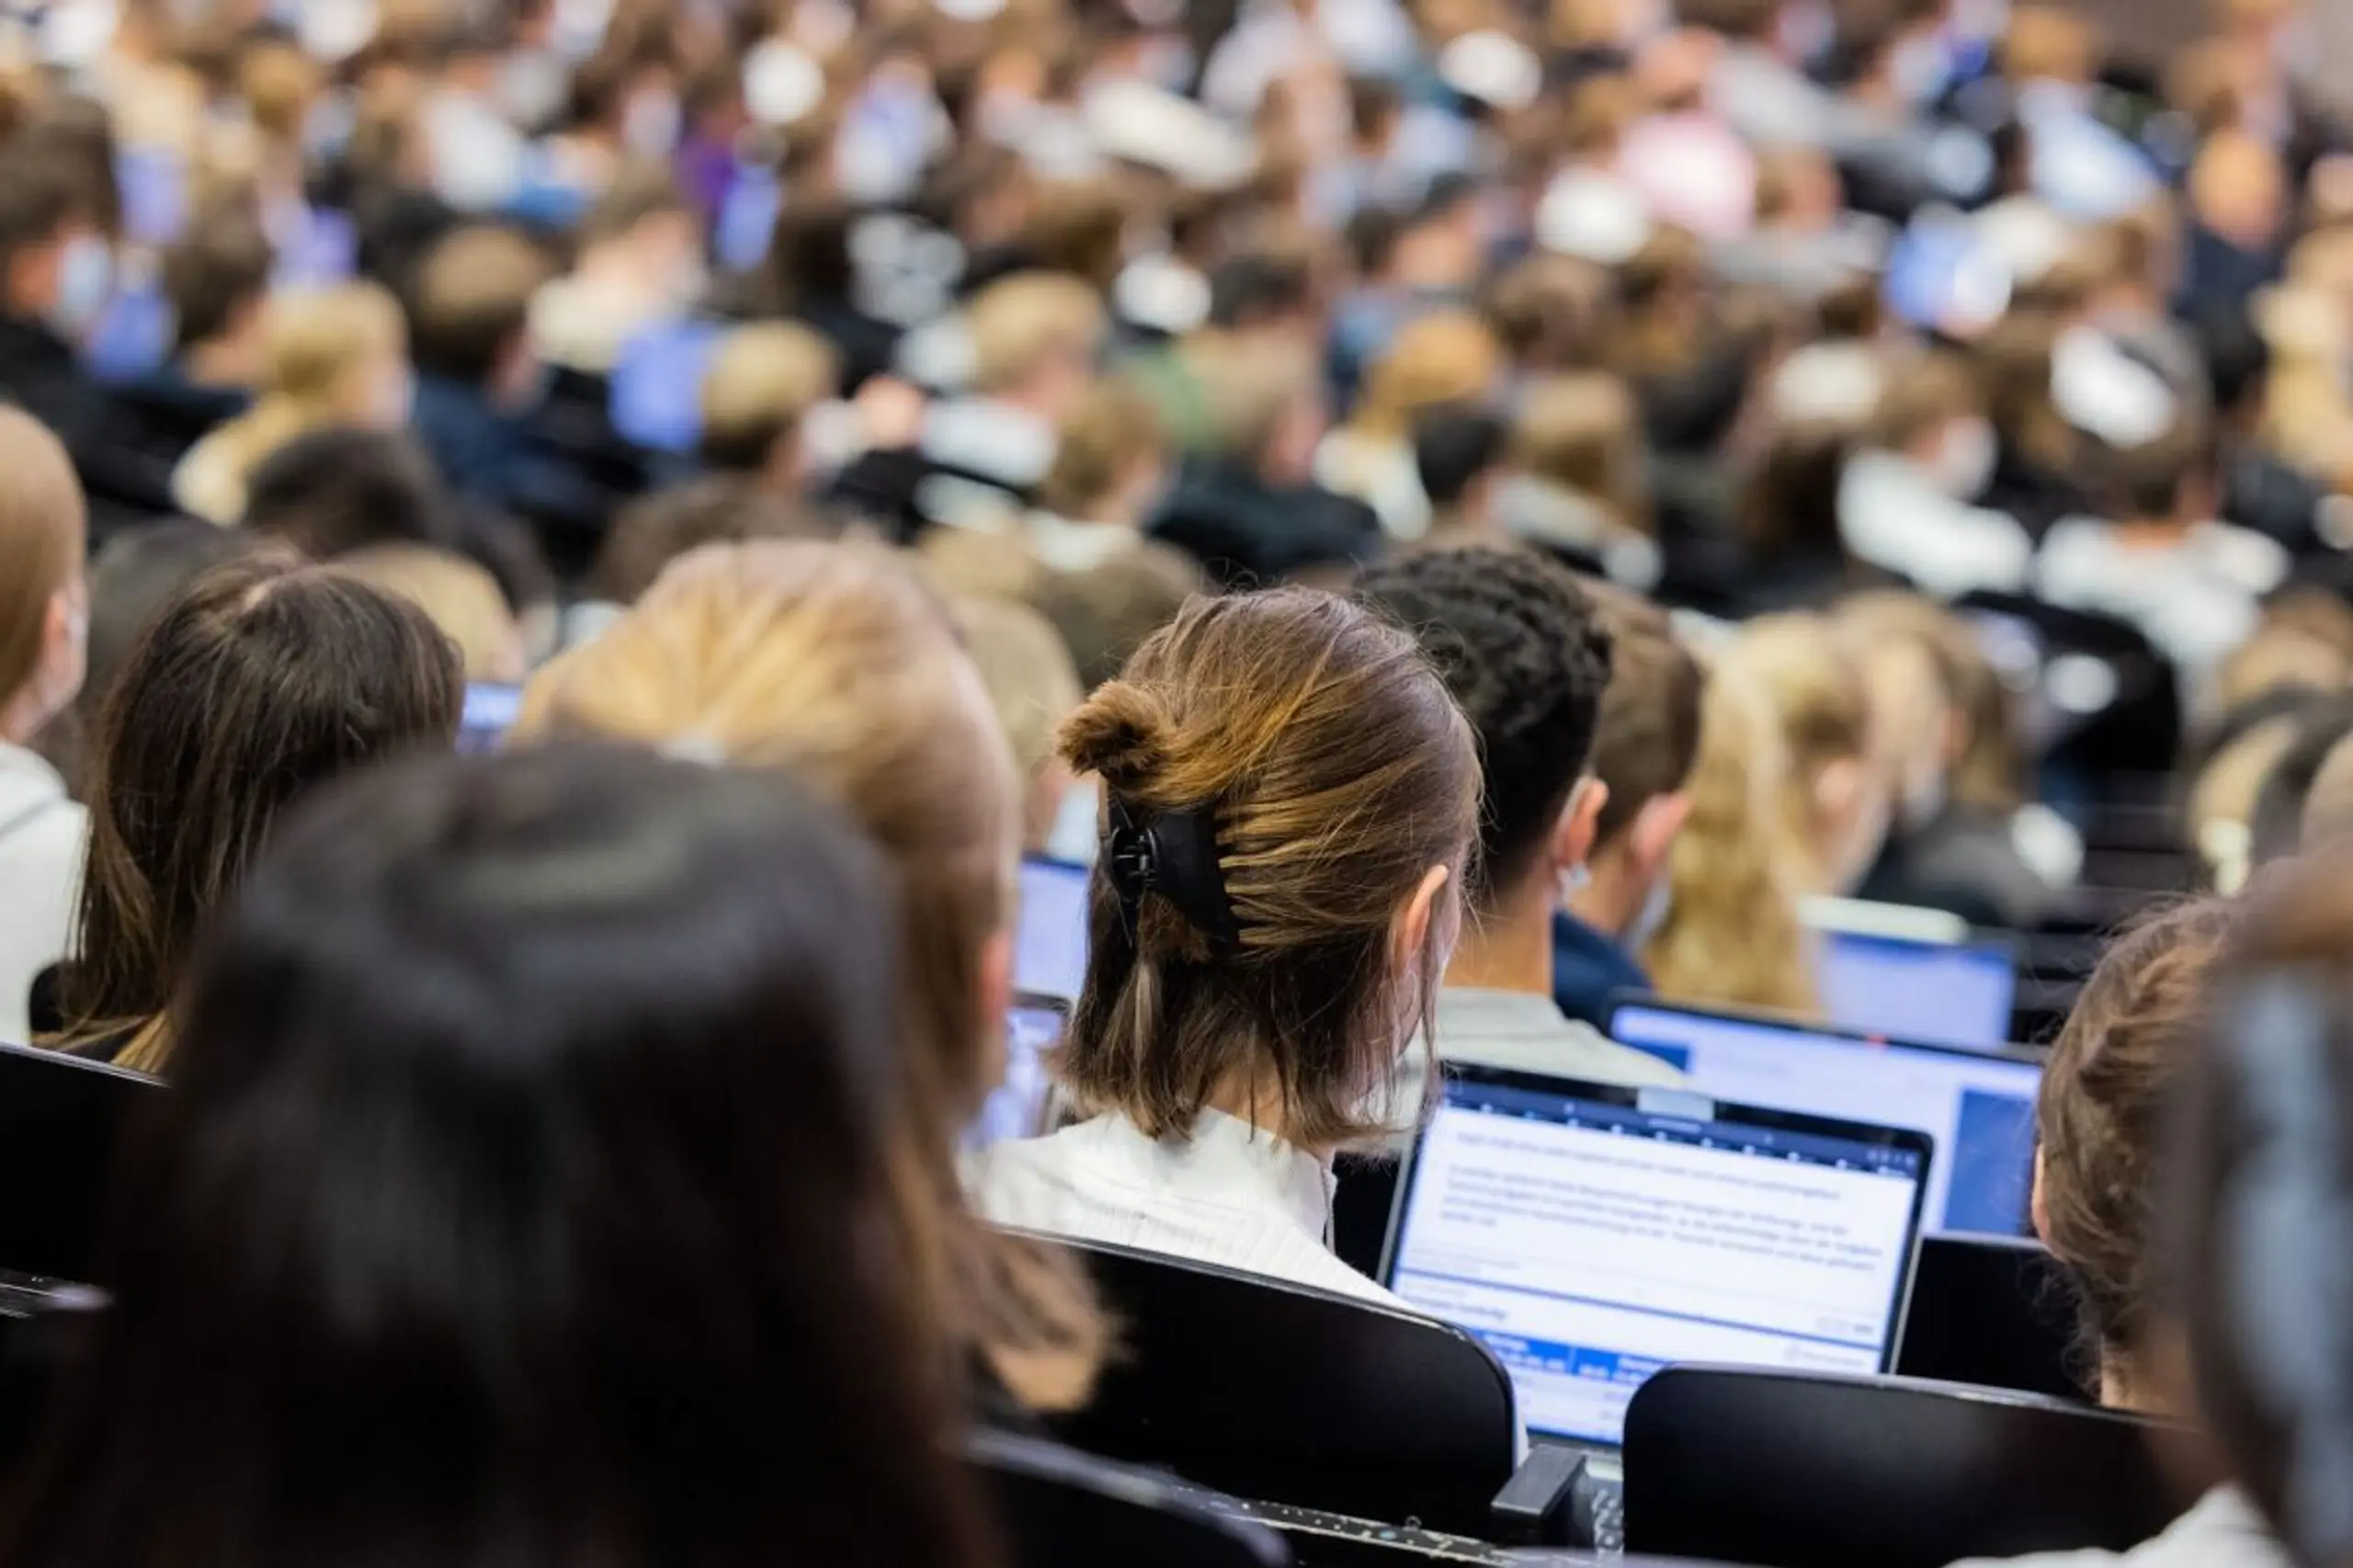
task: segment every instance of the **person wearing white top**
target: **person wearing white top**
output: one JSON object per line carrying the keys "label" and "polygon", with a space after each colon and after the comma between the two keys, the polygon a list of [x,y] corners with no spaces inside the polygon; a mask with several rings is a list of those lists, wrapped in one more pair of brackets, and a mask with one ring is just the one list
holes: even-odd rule
{"label": "person wearing white top", "polygon": [[53,436],[26,415],[0,408],[0,471],[9,477],[0,494],[0,1042],[28,1044],[28,995],[33,978],[65,954],[70,941],[87,820],[57,773],[28,746],[33,736],[66,709],[80,690],[85,671],[88,604],[85,574],[85,503],[74,468]]}
{"label": "person wearing white top", "polygon": [[2039,1553],[2006,1560],[1972,1560],[1954,1568],[2290,1568],[2294,1561],[2271,1533],[2243,1491],[2229,1485],[2215,1488],[2160,1535],[2123,1552],[2091,1550]]}
{"label": "person wearing white top", "polygon": [[1093,1117],[1041,1140],[996,1143],[971,1157],[964,1175],[976,1208],[997,1223],[1213,1263],[1391,1306],[1403,1304],[1335,1258],[1328,1247],[1332,1156],[1389,1127],[1399,1061],[1430,1006],[1461,924],[1457,891],[1476,832],[1480,769],[1469,728],[1410,634],[1370,608],[1307,589],[1192,601],[1063,725],[1061,755],[1075,774],[1100,778],[1107,823],[1091,917],[1087,973],[1057,1070],[1062,1092]]}
{"label": "person wearing white top", "polygon": [[1993,478],[1999,447],[1982,394],[1965,366],[1947,357],[1934,356],[1891,373],[1864,448],[1850,460],[1841,479],[1836,505],[1839,531],[1847,551],[1865,562],[1902,575],[1931,597],[1948,600],[1979,588],[2015,593],[2026,586],[2033,558],[2033,542],[2025,528],[2007,515],[1973,505]]}

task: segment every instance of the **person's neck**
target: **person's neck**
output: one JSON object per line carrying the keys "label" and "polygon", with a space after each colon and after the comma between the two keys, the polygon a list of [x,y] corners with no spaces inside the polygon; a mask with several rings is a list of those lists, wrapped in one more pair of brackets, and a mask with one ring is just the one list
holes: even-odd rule
{"label": "person's neck", "polygon": [[2113,539],[2119,546],[2128,551],[2161,551],[2178,547],[2195,527],[2194,520],[2183,517],[2144,517],[2120,519],[2113,525]]}
{"label": "person's neck", "polygon": [[1479,914],[1467,920],[1444,980],[1448,987],[1551,995],[1552,984],[1552,900],[1533,889],[1499,908]]}
{"label": "person's neck", "polygon": [[49,717],[36,699],[33,687],[38,682],[28,682],[25,688],[0,700],[0,745],[28,747]]}
{"label": "person's neck", "polygon": [[2099,1405],[2105,1409],[2131,1412],[2163,1417],[2172,1414],[2167,1403],[2161,1397],[2131,1357],[2111,1349],[2103,1354],[2099,1367],[2097,1395]]}
{"label": "person's neck", "polygon": [[1205,1108],[1245,1122],[1308,1154],[1328,1168],[1336,1152],[1334,1148],[1311,1146],[1292,1135],[1283,1110],[1283,1096],[1279,1085],[1264,1075],[1237,1070],[1222,1081],[1209,1097]]}
{"label": "person's neck", "polygon": [[216,388],[247,388],[256,383],[263,364],[260,344],[239,337],[224,337],[199,343],[190,347],[184,358],[187,381],[198,386]]}

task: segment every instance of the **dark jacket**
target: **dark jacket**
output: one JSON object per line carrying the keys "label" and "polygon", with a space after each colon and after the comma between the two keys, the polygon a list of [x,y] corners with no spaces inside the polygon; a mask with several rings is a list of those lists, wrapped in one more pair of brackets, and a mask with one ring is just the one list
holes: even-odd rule
{"label": "dark jacket", "polygon": [[509,513],[532,527],[560,574],[585,566],[619,500],[533,429],[529,420],[500,409],[483,390],[438,376],[419,376],[411,433],[432,459],[452,490],[461,497]]}
{"label": "dark jacket", "polygon": [[1554,1003],[1566,1017],[1605,1028],[1611,999],[1627,993],[1646,994],[1654,990],[1650,977],[1620,942],[1563,912],[1554,917]]}
{"label": "dark jacket", "polygon": [[88,498],[94,544],[128,527],[176,512],[171,492],[172,462],[143,448],[137,439],[137,422],[126,417],[122,405],[85,370],[70,345],[42,324],[14,318],[0,318],[0,396],[39,420],[58,436],[71,456]]}
{"label": "dark jacket", "polygon": [[138,445],[164,460],[176,464],[206,435],[248,411],[253,394],[244,388],[210,386],[190,381],[178,364],[167,363],[140,378],[113,387],[110,392],[129,418],[136,421]]}
{"label": "dark jacket", "polygon": [[1307,568],[1363,562],[1378,555],[1384,540],[1376,514],[1366,505],[1314,485],[1280,487],[1269,484],[1255,472],[1233,463],[1189,463],[1147,528],[1151,535],[1192,555],[1222,588],[1273,583]]}
{"label": "dark jacket", "polygon": [[2012,839],[2007,816],[1961,805],[1949,805],[1921,828],[1894,835],[1859,893],[1865,900],[1946,911],[1982,927],[2024,931],[2034,930],[2051,911],[2056,897],[2054,890],[2024,860]]}

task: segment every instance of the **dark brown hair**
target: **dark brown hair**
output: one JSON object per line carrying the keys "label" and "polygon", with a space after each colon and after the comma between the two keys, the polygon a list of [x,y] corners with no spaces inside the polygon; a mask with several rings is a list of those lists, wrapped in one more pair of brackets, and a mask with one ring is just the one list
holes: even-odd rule
{"label": "dark brown hair", "polygon": [[501,358],[526,330],[532,298],[552,272],[545,253],[517,232],[493,224],[457,229],[435,244],[419,267],[409,314],[413,354],[417,369],[473,386],[486,381]]}
{"label": "dark brown hair", "polygon": [[2104,1363],[2131,1362],[2143,1353],[2156,1298],[2154,1236],[2164,1108],[2186,1062],[2235,915],[2234,906],[2216,899],[2173,905],[2124,932],[2108,948],[2052,1046],[2043,1077],[2037,1111],[2045,1239],[2073,1279],[2080,1311],[2078,1355],[2088,1381]]}
{"label": "dark brown hair", "polygon": [[2315,1517],[2316,1497],[2344,1491],[2347,1363],[2345,1213],[2353,1193],[2353,991],[2346,978],[2346,956],[2353,950],[2353,846],[2340,845],[2267,871],[2256,882],[2214,987],[2214,1002],[2177,1096],[2167,1151],[2165,1267],[2187,1329],[2199,1413],[2234,1477],[2305,1568],[2339,1568],[2348,1549],[2341,1522]]}
{"label": "dark brown hair", "polygon": [[765,492],[753,483],[732,476],[705,479],[642,497],[621,509],[601,544],[587,579],[588,597],[619,605],[633,605],[675,561],[705,545],[767,539],[824,539],[839,533],[835,521],[807,506]]}
{"label": "dark brown hair", "polygon": [[[1433,866],[1452,869],[1443,898],[1456,899],[1476,834],[1481,776],[1470,728],[1412,635],[1376,613],[1320,591],[1294,588],[1190,603],[1063,727],[1061,753],[1078,773],[1098,775],[1111,801],[1145,821],[1194,812],[1212,835],[1217,874],[1239,932],[1231,943],[1214,942],[1167,898],[1147,892],[1130,917],[1105,866],[1093,879],[1090,963],[1059,1071],[1065,1085],[1090,1109],[1121,1111],[1148,1135],[1188,1134],[1221,1089],[1277,1096],[1285,1136],[1304,1147],[1326,1147],[1367,1132],[1365,1100],[1384,1083],[1401,1047],[1404,1009],[1391,934],[1394,917]],[[1422,1013],[1439,979],[1435,952],[1424,952]]]}
{"label": "dark brown hair", "polygon": [[268,291],[275,257],[274,247],[257,214],[247,202],[222,202],[197,217],[185,236],[162,256],[162,289],[173,310],[176,347],[183,350],[218,337],[233,324],[241,309],[258,306]]}
{"label": "dark brown hair", "polygon": [[200,924],[232,893],[284,810],[325,781],[408,746],[452,742],[463,702],[458,653],[415,605],[274,550],[203,574],[158,614],[118,678],[100,722],[79,934],[63,998],[69,1045],[130,1035],[118,1061],[146,1071],[161,1068],[172,1049],[166,1017]]}

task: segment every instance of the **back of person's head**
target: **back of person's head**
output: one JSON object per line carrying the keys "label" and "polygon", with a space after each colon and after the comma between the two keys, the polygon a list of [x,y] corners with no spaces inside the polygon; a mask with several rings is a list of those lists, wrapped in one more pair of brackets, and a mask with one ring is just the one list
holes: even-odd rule
{"label": "back of person's head", "polygon": [[1513,914],[1540,871],[1548,901],[1561,876],[1582,864],[1592,844],[1595,819],[1607,791],[1590,788],[1579,801],[1578,786],[1588,779],[1600,700],[1610,678],[1610,643],[1593,602],[1566,570],[1536,555],[1498,549],[1427,551],[1369,570],[1359,580],[1357,594],[1417,636],[1478,738],[1483,766],[1480,855],[1466,882],[1465,893],[1475,915]]}
{"label": "back of person's head", "polygon": [[759,473],[769,470],[778,459],[779,444],[794,437],[804,416],[836,392],[839,372],[837,353],[822,336],[798,323],[762,322],[736,328],[722,337],[705,373],[700,387],[701,432],[698,452],[706,465],[726,472]]}
{"label": "back of person's head", "polygon": [[97,224],[98,216],[91,195],[78,188],[70,169],[42,163],[29,154],[30,149],[20,142],[12,146],[12,156],[0,165],[0,304],[12,312],[20,310],[41,291],[39,281],[20,275],[39,267],[39,255],[51,247],[76,222]]}
{"label": "back of person's head", "polygon": [[1370,370],[1351,423],[1369,436],[1392,440],[1408,437],[1416,415],[1438,404],[1483,401],[1495,391],[1503,369],[1503,357],[1494,335],[1474,313],[1449,309],[1421,315],[1405,324]]}
{"label": "back of person's head", "polygon": [[2055,5],[2034,4],[2013,6],[1999,48],[2002,74],[2015,85],[2042,81],[2087,85],[2100,64],[2101,42],[2089,22]]}
{"label": "back of person's head", "polygon": [[1150,1136],[1188,1136],[1213,1104],[1247,1105],[1250,1118],[1304,1149],[1327,1149],[1381,1126],[1368,1117],[1439,982],[1458,927],[1458,892],[1475,845],[1480,779],[1474,744],[1461,713],[1412,636],[1369,609],[1311,589],[1286,589],[1190,603],[1064,724],[1061,753],[1075,772],[1100,778],[1112,828],[1093,886],[1089,965],[1058,1076],[1084,1108],[1121,1113]]}
{"label": "back of person's head", "polygon": [[1514,366],[1526,372],[1542,373],[1590,368],[1599,361],[1605,319],[1615,303],[1615,284],[1607,269],[1588,260],[1550,253],[1538,253],[1502,271],[1483,293],[1482,312]]}
{"label": "back of person's head", "polygon": [[795,199],[782,203],[763,266],[763,276],[775,306],[781,309],[819,301],[841,302],[850,296],[857,274],[850,253],[850,236],[857,212],[840,197],[817,194],[808,200]]}
{"label": "back of person's head", "polygon": [[585,583],[588,597],[624,606],[637,602],[672,562],[706,544],[768,540],[809,540],[829,538],[840,531],[832,519],[811,508],[726,476],[658,491],[623,506],[602,540]]}
{"label": "back of person's head", "polygon": [[230,896],[282,812],[318,786],[393,753],[452,742],[463,700],[458,653],[422,611],[404,600],[282,551],[268,551],[199,576],[152,620],[118,679],[99,723],[80,930],[63,998],[70,1040],[87,1041],[130,1032],[119,1062],[152,1072],[169,1060],[175,1031],[165,1020],[199,929]]}
{"label": "back of person's head", "polygon": [[1032,587],[1030,600],[1055,628],[1069,650],[1084,687],[1090,690],[1115,676],[1142,642],[1173,619],[1185,602],[1206,587],[1199,567],[1188,555],[1149,541],[1137,550],[1122,552],[1084,571],[1043,574]]}
{"label": "back of person's head", "polygon": [[629,160],[615,171],[612,180],[584,212],[574,238],[581,252],[629,240],[651,224],[666,221],[686,228],[695,222],[695,207],[671,170],[660,161]]}
{"label": "back of person's head", "polygon": [[1086,282],[1065,274],[1029,271],[1004,278],[983,288],[968,307],[966,323],[972,347],[972,389],[983,395],[1006,394],[1027,387],[1041,378],[1060,374],[1087,375],[1108,324],[1101,299]]}
{"label": "back of person's head", "polygon": [[327,560],[375,544],[415,543],[451,548],[459,541],[460,527],[454,506],[430,460],[412,442],[398,435],[331,426],[294,437],[265,458],[252,472],[247,482],[244,528],[254,535],[282,540],[314,559]]}
{"label": "back of person's head", "polygon": [[480,225],[458,229],[435,244],[418,267],[410,304],[410,328],[417,369],[473,387],[489,383],[524,340],[533,297],[552,270],[543,251],[521,234],[500,226]]}
{"label": "back of person's head", "polygon": [[1908,453],[1924,449],[1929,440],[1968,421],[1987,419],[1986,400],[1979,382],[1965,362],[1949,354],[1935,353],[1906,363],[1900,361],[1890,369],[1867,436],[1870,445],[1889,452]]}
{"label": "back of person's head", "polygon": [[2006,814],[2020,804],[2023,793],[2018,720],[2010,690],[1973,630],[1954,612],[1923,595],[1893,590],[1874,590],[1852,596],[1836,605],[1836,619],[1859,638],[1867,663],[1889,647],[1912,649],[1927,659],[1938,688],[1930,700],[1946,733],[1931,736],[1915,728],[1907,733],[1927,751],[1913,753],[1903,800],[1913,825],[1918,825],[1923,802],[1915,792],[1926,783],[1919,771],[1932,767],[1941,781],[1941,797],[1973,810]]}
{"label": "back of person's head", "polygon": [[392,389],[403,398],[396,409],[387,392],[381,398],[385,423],[395,427],[406,420],[404,373],[406,331],[398,303],[387,290],[369,282],[360,281],[320,289],[279,293],[266,307],[263,392],[321,413],[358,413],[357,392],[380,389],[354,389],[351,379],[361,371],[390,366],[401,369],[404,384]]}
{"label": "back of person's head", "polygon": [[2087,465],[2093,494],[2102,500],[2110,516],[2120,519],[2164,521],[2185,525],[2207,519],[2214,496],[2219,459],[2211,425],[2201,417],[2185,417],[2154,440],[2120,449],[2098,441],[2087,444]]}
{"label": "back of person's head", "polygon": [[1224,463],[1255,471],[1273,483],[1302,483],[1311,472],[1314,449],[1325,424],[1322,382],[1315,357],[1303,347],[1279,342],[1198,343],[1187,356],[1198,373],[1208,409],[1211,452]]}
{"label": "back of person's head", "polygon": [[176,347],[181,351],[227,335],[264,306],[276,260],[273,244],[256,212],[244,203],[225,203],[198,216],[181,239],[164,252],[160,265],[163,293],[171,309]]}
{"label": "back of person's head", "polygon": [[87,509],[80,483],[63,446],[44,427],[26,414],[0,407],[0,470],[8,479],[0,491],[0,560],[8,563],[0,575],[0,743],[21,742],[71,705],[85,678],[89,611],[84,572]]}
{"label": "back of person's head", "polygon": [[2222,900],[2197,900],[2157,912],[2119,936],[2107,949],[2052,1048],[2040,1088],[2033,1211],[2035,1229],[2068,1271],[2080,1313],[2078,1375],[2110,1405],[2151,1403],[2156,1334],[2165,1316],[2156,1259],[2165,1108],[2190,1058],[2212,977],[2231,934],[2235,909]]}
{"label": "back of person's head", "polygon": [[1742,628],[1730,654],[1756,682],[1781,731],[1788,765],[1776,784],[1783,824],[1813,859],[1809,892],[1837,893],[1854,887],[1877,858],[1887,825],[1889,802],[1870,687],[1854,647],[1831,620],[1814,614],[1765,617]]}
{"label": "back of person's head", "polygon": [[417,544],[384,544],[353,551],[335,562],[338,570],[411,602],[423,609],[458,651],[468,681],[504,684],[519,684],[527,670],[522,633],[495,578],[483,566],[456,552]]}
{"label": "back of person's head", "polygon": [[1209,324],[1223,331],[1246,331],[1295,322],[1310,315],[1315,306],[1316,278],[1313,257],[1303,246],[1267,245],[1241,250],[1217,264],[1210,272],[1211,300]]}
{"label": "back of person's head", "polygon": [[1043,268],[1080,278],[1098,290],[1109,289],[1123,266],[1129,216],[1120,186],[1110,178],[1054,181],[1038,190],[1021,233],[1025,248]]}
{"label": "back of person's head", "polygon": [[678,561],[604,635],[550,664],[529,685],[515,738],[589,733],[661,744],[749,765],[790,768],[850,810],[890,859],[897,887],[906,1011],[904,1219],[926,1246],[926,1301],[1027,1401],[1066,1404],[1082,1396],[1094,1365],[1096,1329],[1081,1292],[1020,1247],[994,1244],[964,1212],[951,1160],[956,1142],[1000,1073],[1019,803],[1012,763],[983,687],[947,610],[906,561],[877,547],[805,541],[709,545]]}
{"label": "back of person's head", "polygon": [[1028,606],[999,599],[966,598],[952,607],[966,648],[980,675],[1024,786],[1022,843],[1025,851],[1042,851],[1058,816],[1070,776],[1055,753],[1054,737],[1061,723],[1084,698],[1069,653],[1050,621]]}
{"label": "back of person's head", "polygon": [[1685,790],[1688,809],[1667,855],[1665,915],[1643,956],[1658,994],[1674,1000],[1811,1013],[1817,1003],[1808,949],[1797,905],[1803,890],[1805,851],[1793,841],[1781,812],[1780,782],[1790,770],[1788,749],[1770,699],[1735,648],[1719,651],[1703,686],[1698,754]]}
{"label": "back of person's head", "polygon": [[200,574],[271,547],[243,528],[226,528],[194,518],[171,518],[119,533],[101,550],[90,566],[87,675],[79,705],[85,716],[97,717],[145,629],[162,608]]}
{"label": "back of person's head", "polygon": [[1789,560],[1837,561],[1845,549],[1838,529],[1837,498],[1854,445],[1853,430],[1842,422],[1811,420],[1778,424],[1739,485],[1733,521],[1744,542],[1764,561]]}
{"label": "back of person's head", "polygon": [[2294,736],[2283,748],[2263,781],[2249,825],[2251,865],[2259,868],[2293,855],[2300,849],[2306,812],[2323,767],[2341,744],[2353,734],[2353,697],[2338,697],[2297,715]]}
{"label": "back of person's head", "polygon": [[2348,1358],[2342,1264],[2347,1203],[2346,1129],[2353,1120],[2353,998],[2346,988],[2345,955],[2353,949],[2353,850],[2340,845],[2274,871],[2256,883],[2215,983],[2209,1021],[2176,1099],[2166,1158],[2165,1277],[2173,1281],[2186,1329],[2198,1416],[2232,1477],[2300,1568],[2338,1568],[2353,1552],[2346,1469]]}
{"label": "back of person's head", "polygon": [[1483,478],[1493,475],[1504,456],[1510,433],[1506,419],[1479,403],[1438,404],[1416,416],[1412,429],[1416,473],[1432,507],[1441,512],[1465,505]]}
{"label": "back of person's head", "polygon": [[1602,506],[1620,526],[1647,533],[1652,518],[1643,466],[1640,408],[1624,381],[1603,372],[1579,372],[1542,380],[1528,389],[1513,422],[1509,456],[1514,466],[1546,483],[1577,493]]}
{"label": "back of person's head", "polygon": [[[7,1534],[20,1562],[121,1564],[228,1555],[316,1564],[635,1556],[651,1543],[717,1562],[791,1551],[838,1563],[975,1562],[973,1503],[942,1437],[944,1354],[915,1311],[905,1261],[887,1247],[894,968],[885,869],[847,821],[790,782],[601,746],[400,766],[310,802],[223,909],[189,987],[172,1097],[128,1152],[97,1355],[45,1433]],[[807,1463],[808,1422],[825,1432],[826,1463]]]}
{"label": "back of person's head", "polygon": [[1611,650],[1609,679],[1598,707],[1591,769],[1608,793],[1597,822],[1596,853],[1631,848],[1646,862],[1663,857],[1681,821],[1681,801],[1700,750],[1705,676],[1700,665],[1677,633],[1666,612],[1648,599],[1609,584],[1586,578],[1582,585],[1597,605]]}
{"label": "back of person's head", "polygon": [[1061,422],[1054,460],[1040,488],[1040,502],[1046,509],[1075,521],[1138,518],[1163,484],[1169,456],[1169,439],[1155,404],[1141,390],[1118,379],[1105,379],[1082,396]]}

